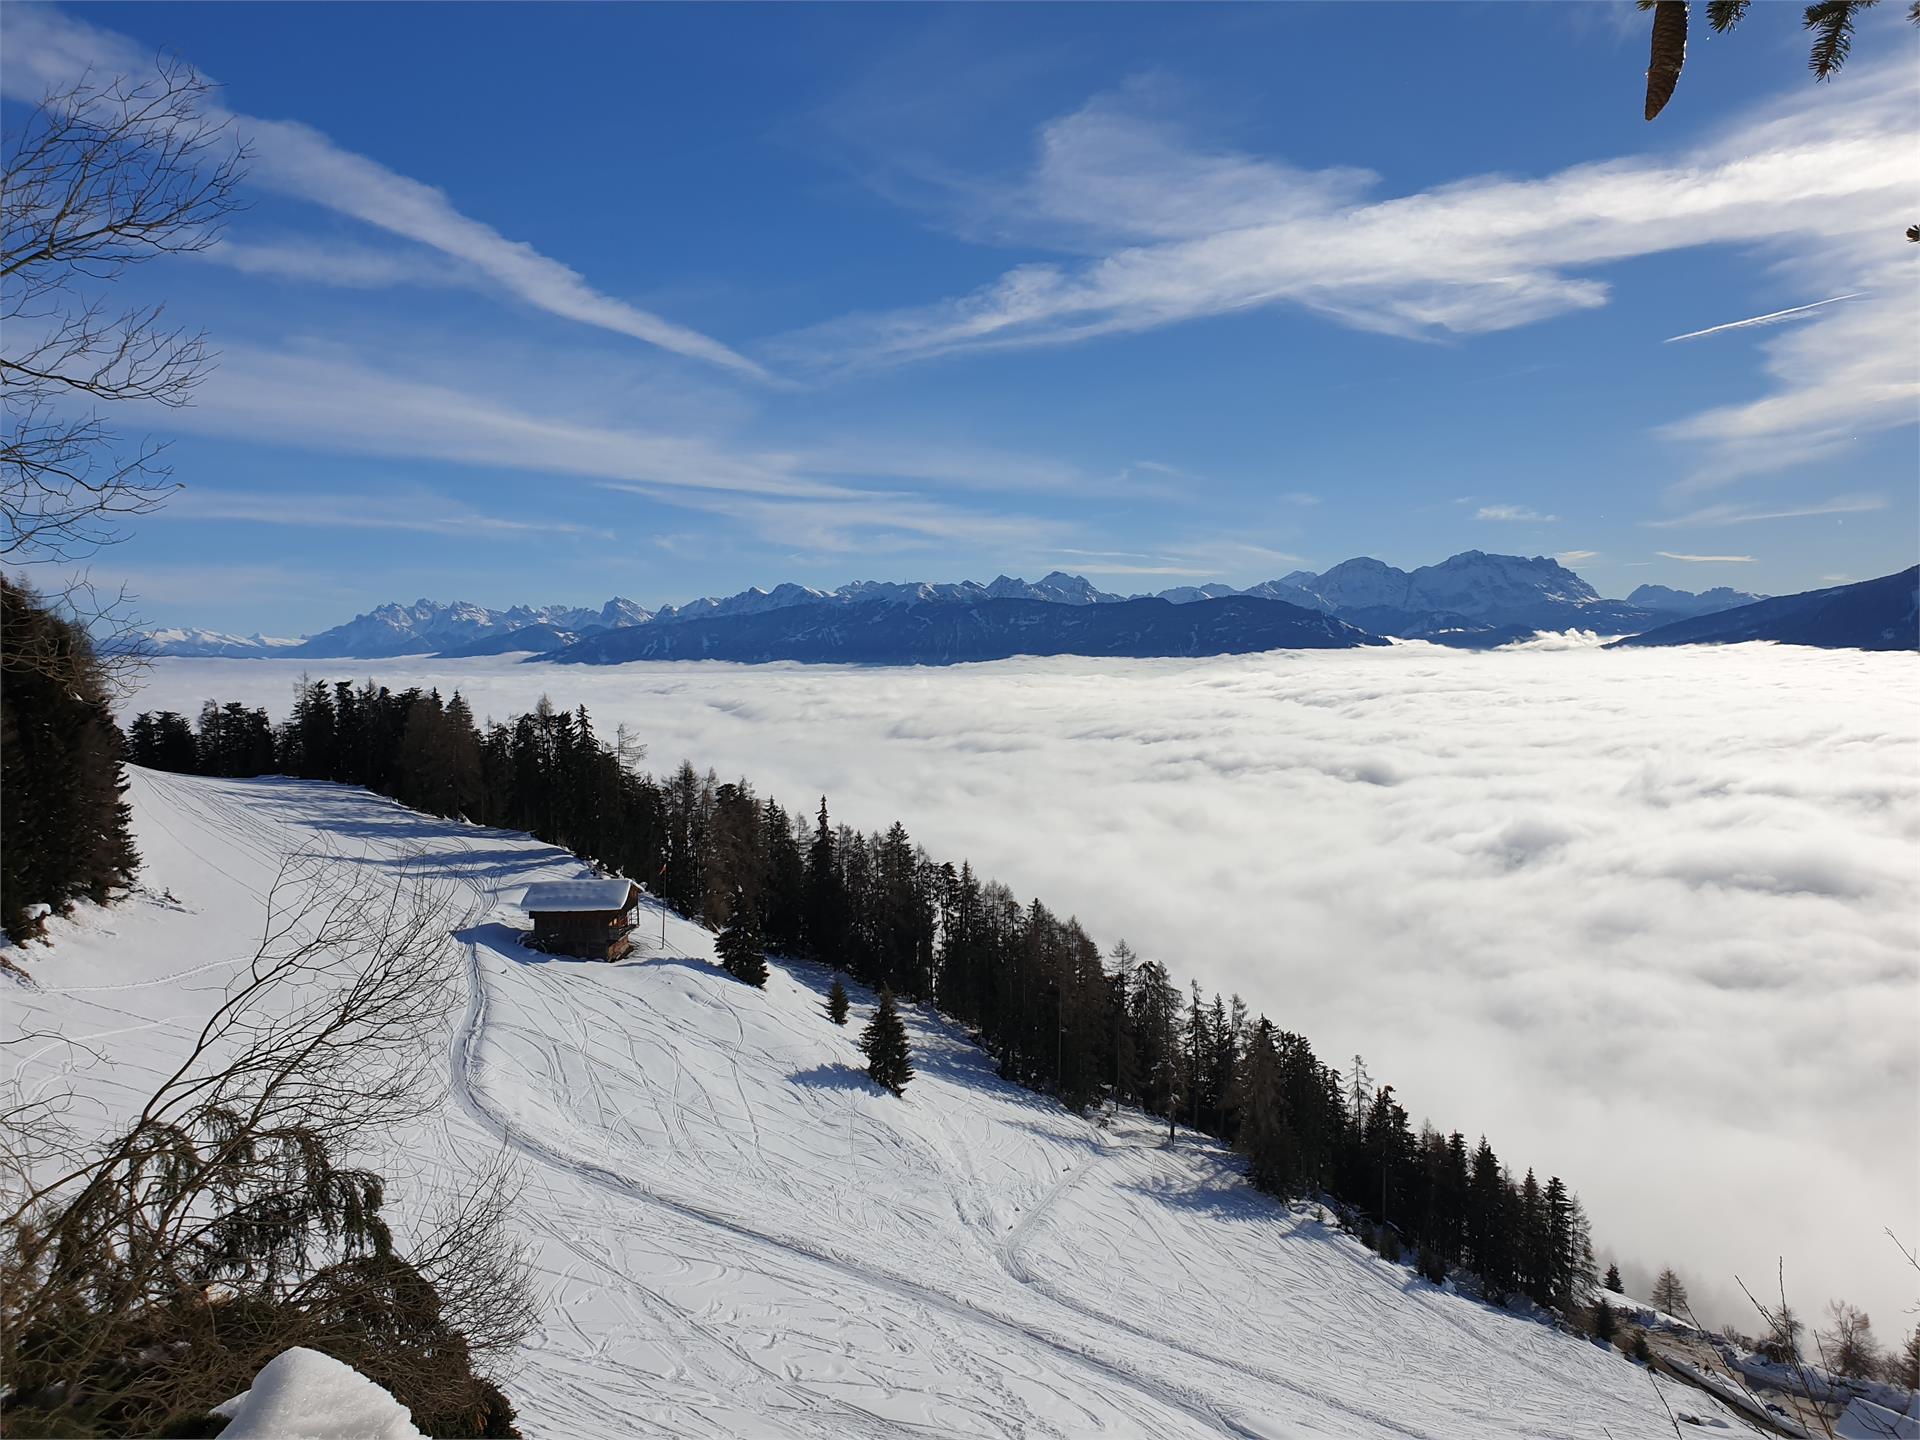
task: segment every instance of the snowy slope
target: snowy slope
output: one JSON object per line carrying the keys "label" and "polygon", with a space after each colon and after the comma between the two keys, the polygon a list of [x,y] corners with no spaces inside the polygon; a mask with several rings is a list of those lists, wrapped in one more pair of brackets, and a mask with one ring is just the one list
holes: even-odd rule
{"label": "snowy slope", "polygon": [[302,643],[299,639],[270,637],[257,634],[241,636],[197,628],[166,628],[144,632],[139,638],[140,648],[152,654],[206,658],[255,658],[295,647]]}
{"label": "snowy slope", "polygon": [[[857,993],[853,1023],[838,1031],[819,1012],[827,976],[812,967],[777,967],[765,992],[744,988],[711,966],[708,934],[671,917],[627,963],[611,966],[546,957],[519,947],[517,898],[528,881],[577,877],[577,862],[524,836],[427,819],[363,791],[318,783],[209,780],[133,771],[131,797],[149,894],[55,930],[7,998],[3,1033],[52,1029],[76,1044],[35,1042],[10,1053],[32,1083],[75,1065],[90,1124],[126,1110],[212,1005],[244,955],[281,855],[299,852],[351,874],[410,858],[466,891],[478,918],[448,939],[463,948],[468,988],[446,1038],[448,1092],[440,1125],[397,1138],[386,1165],[402,1208],[504,1144],[527,1177],[520,1223],[538,1258],[545,1319],[507,1383],[530,1436],[959,1436],[1656,1437],[1672,1430],[1647,1374],[1593,1346],[1427,1285],[1300,1212],[1282,1210],[1244,1187],[1229,1156],[1190,1136],[1168,1151],[1157,1129],[1134,1116],[1103,1130],[996,1079],[985,1056],[936,1019],[909,1012],[920,1078],[897,1100],[861,1075],[854,1037],[872,998]],[[1675,1391],[1672,1404],[1702,1414],[1704,1396]]]}

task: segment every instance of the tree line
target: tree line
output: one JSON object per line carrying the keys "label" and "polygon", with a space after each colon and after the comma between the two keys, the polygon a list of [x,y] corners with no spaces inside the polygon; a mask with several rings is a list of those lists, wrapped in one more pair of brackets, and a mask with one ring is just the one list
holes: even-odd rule
{"label": "tree line", "polygon": [[1358,1057],[1345,1072],[1322,1061],[1305,1038],[1249,1013],[1240,999],[1178,987],[1167,967],[1119,944],[1106,956],[1080,923],[961,864],[935,860],[897,822],[871,835],[834,822],[824,796],[811,814],[790,811],[743,778],[724,782],[686,762],[663,776],[649,773],[625,735],[603,740],[584,706],[569,712],[543,700],[529,713],[480,725],[460,693],[303,679],[285,720],[233,703],[206,702],[194,723],[176,712],[142,713],[129,728],[129,758],[153,768],[232,776],[271,772],[362,785],[428,812],[523,831],[642,881],[679,914],[715,929],[749,933],[770,951],[826,962],[872,988],[933,1005],[974,1033],[1007,1079],[1080,1109],[1125,1103],[1224,1140],[1245,1155],[1253,1184],[1281,1200],[1324,1196],[1354,1210],[1381,1252],[1411,1259],[1432,1279],[1469,1271],[1495,1302],[1521,1295],[1570,1311],[1595,1278],[1588,1223],[1576,1194],[1558,1177],[1516,1176],[1485,1139],[1414,1124],[1393,1085],[1374,1085]]}

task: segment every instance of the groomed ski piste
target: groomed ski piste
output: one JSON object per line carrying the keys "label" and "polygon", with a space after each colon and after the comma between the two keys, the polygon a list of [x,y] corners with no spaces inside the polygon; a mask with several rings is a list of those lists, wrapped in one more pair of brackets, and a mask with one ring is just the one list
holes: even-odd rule
{"label": "groomed ski piste", "polygon": [[1670,1412],[1698,1417],[1709,1433],[1753,1433],[1699,1391],[1657,1378],[1594,1344],[1429,1284],[1344,1235],[1312,1205],[1286,1209],[1246,1187],[1230,1153],[1126,1111],[1104,1128],[998,1079],[988,1056],[932,1013],[905,1006],[918,1076],[898,1099],[867,1080],[855,1040],[874,998],[857,987],[844,1030],[822,1013],[829,970],[777,961],[764,992],[717,969],[706,930],[643,909],[635,957],[613,965],[551,957],[522,948],[524,885],[586,873],[576,858],[525,836],[425,817],[360,789],[305,781],[201,779],[134,769],[129,796],[143,863],[140,892],[120,905],[50,922],[51,945],[10,952],[31,978],[6,978],[1,1035],[36,1037],[3,1053],[29,1086],[74,1086],[82,1125],[101,1133],[145,1098],[255,950],[268,891],[288,855],[351,878],[409,870],[456,888],[476,920],[454,931],[467,987],[447,1026],[442,1113],[369,1160],[387,1171],[395,1221],[506,1152],[523,1180],[515,1221],[535,1262],[542,1321],[502,1379],[529,1437],[1188,1436],[1650,1439],[1675,1433]]}

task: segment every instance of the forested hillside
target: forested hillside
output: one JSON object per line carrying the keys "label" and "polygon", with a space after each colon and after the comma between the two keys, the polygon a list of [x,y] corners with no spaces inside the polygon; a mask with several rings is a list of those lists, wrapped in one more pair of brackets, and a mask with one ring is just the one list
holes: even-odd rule
{"label": "forested hillside", "polygon": [[1080,921],[916,847],[901,822],[869,835],[834,823],[824,797],[810,814],[791,812],[743,779],[723,782],[684,763],[665,777],[646,773],[628,736],[603,743],[585,709],[539,708],[481,729],[461,696],[312,681],[279,724],[263,710],[209,701],[194,725],[175,712],[142,713],[129,730],[135,763],[218,776],[278,773],[364,785],[421,810],[529,832],[617,872],[643,879],[679,913],[718,930],[743,906],[770,951],[829,962],[864,983],[930,1002],[978,1034],[1006,1077],[1081,1110],[1103,1101],[1134,1104],[1231,1142],[1246,1155],[1254,1183],[1276,1196],[1331,1195],[1372,1219],[1381,1250],[1438,1278],[1458,1269],[1495,1300],[1517,1293],[1569,1310],[1593,1275],[1587,1220],[1568,1185],[1503,1164],[1485,1137],[1413,1125],[1392,1085],[1375,1086],[1357,1057],[1345,1073],[1320,1060],[1308,1040],[1227,997],[1180,989],[1167,964],[1135,956],[1122,941],[1106,957]]}

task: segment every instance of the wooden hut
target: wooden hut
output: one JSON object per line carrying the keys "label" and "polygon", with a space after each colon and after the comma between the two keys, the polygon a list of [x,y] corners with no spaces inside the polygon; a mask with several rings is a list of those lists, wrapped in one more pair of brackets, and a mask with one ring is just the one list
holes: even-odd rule
{"label": "wooden hut", "polygon": [[634,909],[641,893],[638,886],[629,880],[614,878],[532,883],[520,903],[533,921],[532,947],[546,952],[607,961],[619,960],[630,951]]}

